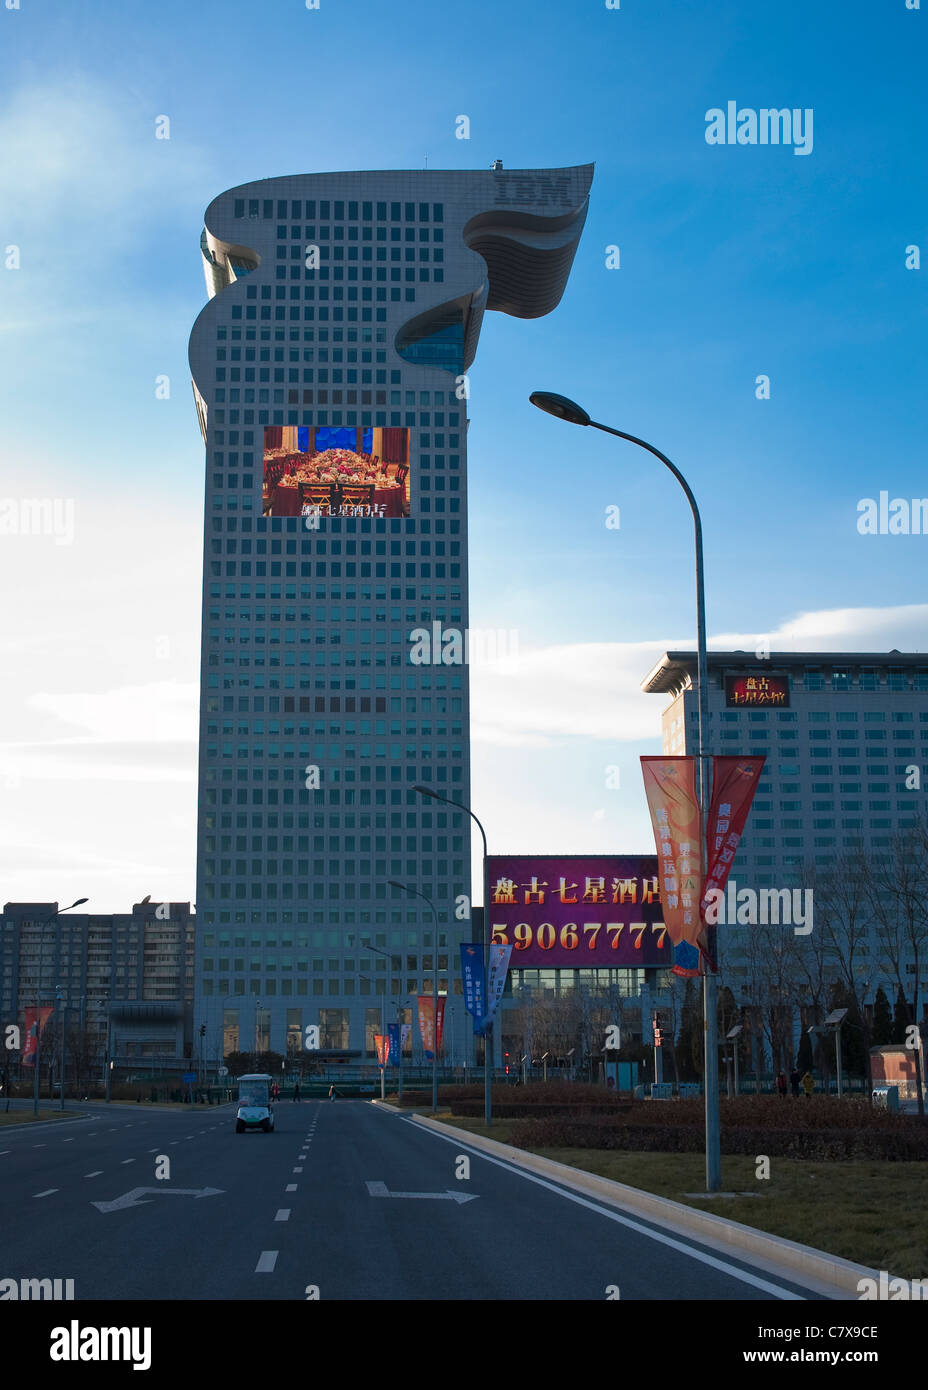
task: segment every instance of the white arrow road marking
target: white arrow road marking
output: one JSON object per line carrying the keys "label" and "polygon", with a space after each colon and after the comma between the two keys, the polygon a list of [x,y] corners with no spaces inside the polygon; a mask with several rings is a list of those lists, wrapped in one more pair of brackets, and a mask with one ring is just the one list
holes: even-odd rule
{"label": "white arrow road marking", "polygon": [[471,1200],[475,1200],[479,1194],[469,1194],[448,1190],[441,1192],[390,1192],[384,1182],[372,1182],[368,1181],[366,1185],[370,1196],[377,1197],[415,1199],[433,1199],[452,1200],[460,1204]]}
{"label": "white arrow road marking", "polygon": [[149,1203],[148,1199],[139,1200],[144,1194],[169,1195],[189,1195],[198,1199],[204,1197],[221,1194],[223,1190],[206,1187],[199,1189],[182,1189],[166,1187],[138,1187],[118,1198],[108,1202],[92,1202],[101,1212],[107,1213]]}

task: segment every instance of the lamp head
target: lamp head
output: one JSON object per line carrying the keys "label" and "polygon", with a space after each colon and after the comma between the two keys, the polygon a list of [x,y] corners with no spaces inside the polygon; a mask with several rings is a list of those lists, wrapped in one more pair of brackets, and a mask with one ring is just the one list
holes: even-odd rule
{"label": "lamp head", "polygon": [[431,788],[420,785],[414,785],[412,789],[415,792],[434,799],[438,799],[438,795]]}
{"label": "lamp head", "polygon": [[545,412],[571,423],[588,427],[591,423],[590,416],[580,405],[566,397],[557,393],[545,392],[532,392],[529,398],[531,403]]}

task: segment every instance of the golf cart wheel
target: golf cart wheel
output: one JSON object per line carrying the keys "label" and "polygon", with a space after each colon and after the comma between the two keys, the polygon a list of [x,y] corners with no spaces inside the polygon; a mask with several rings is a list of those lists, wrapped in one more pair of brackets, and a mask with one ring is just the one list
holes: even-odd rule
{"label": "golf cart wheel", "polygon": [[261,1127],[264,1133],[269,1133],[271,1129],[270,1123],[267,1119],[261,1122]]}
{"label": "golf cart wheel", "polygon": [[244,1132],[245,1128],[244,1122],[238,1119],[236,1122],[235,1132],[238,1134]]}

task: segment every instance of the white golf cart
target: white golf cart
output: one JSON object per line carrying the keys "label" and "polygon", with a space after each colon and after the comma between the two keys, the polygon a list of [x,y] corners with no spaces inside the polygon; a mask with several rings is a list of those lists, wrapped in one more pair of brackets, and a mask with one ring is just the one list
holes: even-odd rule
{"label": "white golf cart", "polygon": [[268,1133],[274,1131],[274,1114],[271,1102],[270,1089],[273,1079],[270,1074],[247,1074],[238,1078],[238,1104],[235,1129],[237,1133],[258,1129]]}

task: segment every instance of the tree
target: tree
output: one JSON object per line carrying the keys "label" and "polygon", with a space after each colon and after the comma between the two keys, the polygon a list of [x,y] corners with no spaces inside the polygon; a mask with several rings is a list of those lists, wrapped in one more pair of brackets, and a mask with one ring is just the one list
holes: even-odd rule
{"label": "tree", "polygon": [[888,998],[882,986],[877,991],[874,1003],[871,1036],[872,1046],[889,1045],[893,1040],[893,1017]]}
{"label": "tree", "polygon": [[679,1075],[687,1080],[695,1080],[700,1078],[702,1073],[702,1029],[698,1009],[698,1003],[693,978],[686,978],[681,1014],[680,1034],[676,1047],[679,1060]]}
{"label": "tree", "polygon": [[909,1007],[900,983],[897,992],[893,1016],[891,1043],[897,1045],[904,1045],[906,1040],[906,1030],[910,1020],[909,1015]]}
{"label": "tree", "polygon": [[[897,832],[888,853],[869,859],[867,888],[887,971],[897,982],[897,1006],[893,1033],[898,1037],[898,1026],[901,1018],[908,1022],[914,1019],[919,992],[920,973],[928,953],[928,822],[920,816],[910,825]],[[918,1110],[920,1116],[925,1114],[920,1048],[914,1051]],[[912,1008],[900,1009],[898,1004],[907,1002],[907,978],[911,974]]]}

